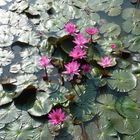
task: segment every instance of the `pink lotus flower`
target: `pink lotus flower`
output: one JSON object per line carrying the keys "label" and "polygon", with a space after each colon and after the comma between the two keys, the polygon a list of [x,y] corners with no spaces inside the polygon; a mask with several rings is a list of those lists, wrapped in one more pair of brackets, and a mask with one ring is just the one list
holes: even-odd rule
{"label": "pink lotus flower", "polygon": [[53,111],[49,113],[48,116],[50,118],[49,122],[53,124],[53,125],[57,125],[63,123],[66,118],[65,114],[62,110],[61,107],[60,109],[52,110]]}
{"label": "pink lotus flower", "polygon": [[76,32],[76,25],[74,23],[70,22],[66,24],[65,24],[64,28],[66,29],[64,30],[70,34],[72,34]]}
{"label": "pink lotus flower", "polygon": [[43,67],[46,67],[50,65],[50,61],[52,61],[46,56],[42,56],[39,62],[41,63],[39,64]]}
{"label": "pink lotus flower", "polygon": [[82,47],[86,47],[84,45],[89,42],[83,35],[84,34],[80,33],[78,34],[77,34],[74,41],[73,41],[76,45]]}
{"label": "pink lotus flower", "polygon": [[91,70],[91,66],[88,64],[84,64],[82,67],[82,68],[85,73],[89,73]]}
{"label": "pink lotus flower", "polygon": [[90,35],[94,35],[98,33],[99,31],[97,28],[93,27],[89,27],[84,30]]}
{"label": "pink lotus flower", "polygon": [[111,47],[113,49],[117,48],[117,46],[114,42],[113,44],[112,42]]}
{"label": "pink lotus flower", "polygon": [[73,57],[75,59],[82,59],[86,57],[86,51],[80,48],[81,47],[76,47],[70,52],[69,56]]}
{"label": "pink lotus flower", "polygon": [[71,78],[70,76],[70,81],[72,79],[74,75],[79,75],[79,71],[81,71],[79,69],[80,65],[81,64],[77,63],[77,61],[73,61],[69,63],[65,65],[64,65],[66,69],[67,70],[62,73],[66,74],[70,74]]}
{"label": "pink lotus flower", "polygon": [[113,61],[111,57],[109,56],[104,56],[106,57],[102,57],[99,63],[98,61],[98,64],[104,68],[109,67],[111,67],[113,62],[111,61]]}

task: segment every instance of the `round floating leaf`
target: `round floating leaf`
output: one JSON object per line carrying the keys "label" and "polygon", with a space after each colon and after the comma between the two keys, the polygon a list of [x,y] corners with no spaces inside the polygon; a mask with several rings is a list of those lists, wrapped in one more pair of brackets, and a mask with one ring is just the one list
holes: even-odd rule
{"label": "round floating leaf", "polygon": [[115,99],[112,94],[101,94],[97,99],[97,100],[99,103],[100,104],[96,104],[98,109],[98,110],[102,115],[103,116],[108,119],[112,118],[112,117],[116,116],[117,112],[116,114],[115,105]]}
{"label": "round floating leaf", "polygon": [[5,123],[4,124],[9,123],[14,121],[18,118],[21,113],[21,111],[16,108],[13,102],[11,105],[7,105],[0,109],[0,123],[3,123],[1,124]]}
{"label": "round floating leaf", "polygon": [[70,106],[71,113],[72,113],[74,117],[78,120],[85,121],[87,121],[93,118],[95,114],[97,114],[98,113],[95,102],[95,98],[97,93],[97,89],[96,88],[93,80],[89,80],[86,85],[83,89],[80,87],[78,87],[82,89],[78,91],[79,90],[76,90],[79,95],[80,95],[79,99],[76,103],[72,103]]}
{"label": "round floating leaf", "polygon": [[119,133],[124,134],[133,134],[137,132],[140,128],[140,120],[138,119],[131,119],[123,118],[120,116],[121,117],[117,116],[113,116],[115,117],[110,119],[112,120],[110,120],[114,127]]}
{"label": "round floating leaf", "polygon": [[68,89],[62,86],[63,87],[58,88],[60,89],[55,92],[51,93],[49,98],[51,101],[52,102],[54,103],[52,104],[59,104],[60,102],[60,104],[65,102],[68,100],[65,98],[65,94],[66,96],[68,92]]}
{"label": "round floating leaf", "polygon": [[68,36],[65,36],[59,39],[58,42],[58,47],[60,45],[63,51],[65,51],[68,55],[72,49],[75,45],[73,42],[74,38],[72,36],[66,35]]}
{"label": "round floating leaf", "polygon": [[140,83],[140,78],[138,76],[138,83],[136,87],[136,88],[129,92],[129,97],[130,95],[131,99],[133,99],[135,102],[140,103],[140,95],[139,93],[140,89],[140,85],[139,87]]}
{"label": "round floating leaf", "polygon": [[132,37],[129,41],[129,50],[133,52],[137,52],[140,53],[140,46],[139,48],[140,40],[140,36],[135,36],[137,37]]}
{"label": "round floating leaf", "polygon": [[109,36],[107,37],[113,37],[117,36],[121,33],[121,29],[120,26],[114,23],[105,23],[107,24],[103,24],[100,29],[100,33],[103,33],[105,37]]}
{"label": "round floating leaf", "polygon": [[50,96],[45,92],[41,92],[43,93],[38,93],[36,98],[37,98],[32,108],[28,110],[29,113],[34,116],[40,116],[45,115],[50,112],[51,108],[52,108],[52,104],[48,98]]}
{"label": "round floating leaf", "polygon": [[0,47],[3,47],[11,45],[14,39],[14,37],[12,33],[11,32],[10,28],[6,25],[1,25],[0,28]]}
{"label": "round floating leaf", "polygon": [[0,48],[0,57],[1,61],[0,62],[0,66],[5,66],[9,65],[12,61],[12,60],[14,57],[14,53],[12,51],[5,49]]}
{"label": "round floating leaf", "polygon": [[106,120],[104,116],[104,118],[102,117],[99,118],[93,122],[94,121],[92,121],[85,126],[86,131],[90,140],[94,139],[93,138],[93,137],[97,140],[118,140],[117,136],[117,132],[116,131],[107,119]]}
{"label": "round floating leaf", "polygon": [[9,8],[11,11],[15,11],[16,9],[16,12],[21,13],[26,9],[29,7],[27,6],[29,6],[27,1],[20,1],[16,2],[16,1],[13,3],[12,4]]}
{"label": "round floating leaf", "polygon": [[32,139],[33,140],[46,140],[44,139],[53,140],[54,139],[54,135],[53,137],[50,131],[47,123],[43,124],[41,127],[37,127],[35,130],[34,128],[34,135]]}
{"label": "round floating leaf", "polygon": [[71,134],[73,137],[73,139],[75,139],[79,138],[80,140],[82,131],[80,125],[74,125],[70,120],[68,121],[67,122],[68,127],[67,134]]}
{"label": "round floating leaf", "polygon": [[120,60],[118,62],[118,67],[125,70],[127,67],[131,65],[131,63],[127,60],[121,59],[120,57]]}
{"label": "round floating leaf", "polygon": [[11,123],[7,126],[7,128],[5,140],[10,140],[12,137],[12,139],[23,140],[31,139],[33,136],[33,131],[32,127],[28,126],[28,124],[24,125],[26,126],[22,126],[22,124],[18,121]]}
{"label": "round floating leaf", "polygon": [[26,31],[22,33],[18,39],[18,41],[29,44],[35,46],[37,46],[38,45],[40,40],[39,36],[36,32],[32,31],[27,31],[29,32]]}
{"label": "round floating leaf", "polygon": [[122,26],[123,30],[127,33],[130,33],[133,27],[133,24],[131,19],[129,20],[128,20],[124,22],[123,22]]}
{"label": "round floating leaf", "polygon": [[26,111],[22,111],[20,116],[18,120],[19,120],[22,125],[24,126],[28,124],[28,125],[33,127],[34,128],[40,127],[42,124],[43,123],[47,120],[44,120],[37,118],[34,117],[34,118]]}
{"label": "round floating leaf", "polygon": [[0,93],[0,106],[4,105],[8,103],[12,102],[12,98],[9,97],[4,94],[6,93]]}
{"label": "round floating leaf", "polygon": [[120,98],[117,100],[116,105],[115,105],[117,110],[119,113],[127,118],[137,118],[135,119],[139,118],[140,114],[140,109],[138,104],[128,97],[123,97],[125,98]]}
{"label": "round floating leaf", "polygon": [[57,47],[54,52],[52,57],[61,61],[65,60],[63,61],[69,61],[70,59],[67,53],[65,53],[62,49]]}
{"label": "round floating leaf", "polygon": [[128,71],[121,70],[117,71],[118,70],[114,71],[111,78],[107,80],[108,84],[110,87],[111,88],[114,90],[116,90],[120,92],[127,92],[135,88],[137,84],[137,80],[135,76],[130,72]]}
{"label": "round floating leaf", "polygon": [[113,7],[110,9],[109,10],[108,15],[111,16],[118,16],[121,12],[121,7],[120,6],[118,7]]}
{"label": "round floating leaf", "polygon": [[126,8],[125,10],[124,8],[122,15],[123,19],[127,20],[125,22],[124,20],[123,26],[122,26],[125,32],[130,33],[128,32],[132,32],[132,34],[136,35],[140,35],[140,22],[139,24],[140,18],[139,19],[140,15],[140,10],[135,8]]}

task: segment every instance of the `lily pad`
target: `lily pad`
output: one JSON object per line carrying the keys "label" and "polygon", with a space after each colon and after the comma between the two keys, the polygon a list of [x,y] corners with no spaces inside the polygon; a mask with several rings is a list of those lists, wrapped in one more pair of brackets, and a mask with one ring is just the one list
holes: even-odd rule
{"label": "lily pad", "polygon": [[104,34],[105,37],[115,37],[119,36],[120,32],[121,34],[121,30],[120,26],[114,23],[105,23],[107,24],[103,24],[100,29],[100,33]]}
{"label": "lily pad", "polygon": [[28,110],[29,113],[34,116],[40,116],[45,115],[50,112],[52,107],[52,103],[50,101],[48,97],[50,96],[46,93],[44,92],[41,93],[38,93],[36,98],[37,98],[32,108]]}
{"label": "lily pad", "polygon": [[133,52],[137,52],[140,53],[140,49],[139,45],[140,41],[140,36],[135,36],[137,37],[133,37],[130,41],[129,39],[129,50]]}
{"label": "lily pad", "polygon": [[15,121],[17,122],[14,122],[8,125],[7,127],[7,131],[6,135],[5,140],[8,140],[12,138],[13,139],[18,139],[16,140],[22,139],[20,140],[31,139],[33,136],[33,130],[31,126],[28,126],[28,124],[25,126],[21,126],[23,125],[19,123],[21,122]]}
{"label": "lily pad", "polygon": [[135,88],[137,84],[137,80],[136,78],[131,72],[123,70],[119,70],[117,71],[118,70],[114,71],[111,78],[107,80],[108,84],[109,85],[111,89],[116,90],[120,92],[127,92]]}
{"label": "lily pad", "polygon": [[0,60],[1,58],[0,65],[2,66],[6,66],[11,63],[13,58],[14,58],[14,55],[12,51],[5,49],[0,48]]}
{"label": "lily pad", "polygon": [[51,132],[50,133],[49,127],[47,123],[43,123],[45,124],[43,125],[42,126],[35,129],[34,130],[34,134],[32,138],[32,140],[36,140],[41,139],[39,140],[43,139],[41,140],[46,139],[53,140],[54,138],[54,137]]}
{"label": "lily pad", "polygon": [[11,32],[8,26],[7,25],[4,25],[0,26],[0,47],[3,47],[11,45],[14,39],[14,37]]}
{"label": "lily pad", "polygon": [[140,106],[140,105],[139,105],[131,99],[129,97],[125,97],[123,98],[119,98],[116,103],[115,105],[118,112],[127,118],[132,118],[134,119],[137,118],[135,119],[139,118],[140,114],[140,107],[139,109]]}
{"label": "lily pad", "polygon": [[90,80],[89,80],[87,85],[85,87],[85,92],[81,93],[82,90],[83,92],[82,88],[81,90],[78,91],[80,91],[81,95],[78,93],[80,92],[76,92],[80,95],[79,100],[76,102],[71,104],[70,107],[71,112],[76,119],[82,121],[87,121],[93,118],[93,116],[97,114],[98,112],[97,107],[96,109],[95,99],[97,92],[96,88],[94,84],[94,81]]}
{"label": "lily pad", "polygon": [[108,13],[109,16],[118,16],[121,12],[121,6],[117,6],[119,7],[114,7],[110,8],[109,12]]}
{"label": "lily pad", "polygon": [[58,40],[58,47],[60,45],[63,51],[65,51],[68,55],[72,49],[75,45],[73,42],[74,38],[71,36],[65,36],[61,38]]}
{"label": "lily pad", "polygon": [[140,128],[140,120],[138,119],[129,119],[116,116],[113,116],[115,117],[111,119],[112,124],[113,124],[115,129],[120,133],[122,134],[126,134],[131,135],[136,133],[134,132],[137,132]]}
{"label": "lily pad", "polygon": [[14,104],[15,103],[11,103],[13,104],[7,105],[4,107],[0,109],[0,121],[3,125],[4,124],[10,123],[16,120],[19,116],[21,112],[21,111],[16,108]]}
{"label": "lily pad", "polygon": [[122,15],[123,19],[127,20],[124,22],[122,28],[123,26],[124,31],[128,32],[126,33],[132,32],[132,34],[139,35],[140,35],[140,28],[139,30],[140,24],[140,17],[139,19],[140,15],[140,10],[135,8],[126,8],[125,10],[124,8]]}

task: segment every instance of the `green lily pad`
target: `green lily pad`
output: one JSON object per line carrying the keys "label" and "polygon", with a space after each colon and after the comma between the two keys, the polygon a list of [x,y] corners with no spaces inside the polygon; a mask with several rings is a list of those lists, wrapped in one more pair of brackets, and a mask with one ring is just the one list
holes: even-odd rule
{"label": "green lily pad", "polygon": [[75,45],[73,42],[74,38],[72,36],[66,35],[68,36],[65,36],[59,39],[58,41],[58,45],[59,47],[59,44],[63,51],[65,51],[68,55],[72,49]]}
{"label": "green lily pad", "polygon": [[42,140],[46,139],[53,140],[54,139],[54,135],[53,137],[50,131],[47,123],[46,123],[40,127],[38,127],[35,129],[34,130],[34,134],[32,138],[32,140],[38,140],[38,139]]}
{"label": "green lily pad", "polygon": [[121,34],[121,30],[120,26],[114,23],[105,23],[107,24],[103,24],[100,29],[100,33],[104,34],[105,37],[114,37],[119,36],[120,32]]}
{"label": "green lily pad", "polygon": [[99,112],[101,113],[101,115],[108,119],[112,118],[112,117],[116,116],[117,112],[116,114],[115,105],[115,99],[112,94],[104,94],[100,95],[97,99],[97,101],[100,103],[96,104]]}
{"label": "green lily pad", "polygon": [[12,104],[4,106],[4,107],[0,109],[0,123],[5,124],[10,123],[16,120],[19,116],[21,112],[21,111],[16,108],[13,102]]}
{"label": "green lily pad", "polygon": [[49,99],[49,95],[47,93],[43,92],[41,93],[37,93],[37,97],[35,98],[37,98],[32,108],[28,110],[29,113],[34,116],[40,116],[45,115],[50,112],[50,111],[52,107],[51,101]]}
{"label": "green lily pad", "polygon": [[131,38],[131,40],[129,40],[129,50],[133,52],[137,52],[140,53],[140,49],[139,45],[140,41],[140,36],[136,36],[136,37]]}
{"label": "green lily pad", "polygon": [[69,90],[66,88],[62,86],[63,87],[58,88],[60,89],[55,92],[51,93],[49,98],[53,104],[61,104],[67,101],[66,97],[65,99],[65,94],[66,96]]}
{"label": "green lily pad", "polygon": [[140,114],[140,108],[138,104],[128,97],[123,97],[125,98],[119,98],[116,103],[115,106],[117,110],[119,113],[127,118],[132,118],[134,119],[137,118],[135,119],[139,118]]}
{"label": "green lily pad", "polygon": [[111,89],[116,90],[120,92],[127,92],[135,88],[137,84],[137,80],[135,76],[130,72],[128,71],[122,70],[116,71],[118,70],[114,71],[111,78],[107,80],[108,84],[109,85]]}
{"label": "green lily pad", "polygon": [[138,76],[138,83],[136,87],[136,88],[129,92],[129,97],[130,95],[131,99],[138,103],[140,103],[140,98],[139,94],[140,88],[139,83],[140,85],[140,80]]}
{"label": "green lily pad", "polygon": [[5,140],[10,140],[12,138],[13,139],[22,140],[31,139],[33,136],[33,131],[32,127],[31,127],[27,125],[23,126],[19,123],[21,122],[15,121],[17,122],[10,123],[7,127],[6,135]]}
{"label": "green lily pad", "polygon": [[[98,112],[97,107],[96,109],[95,99],[97,92],[95,85],[93,80],[89,80],[87,84],[86,85],[84,91],[81,87],[81,91],[80,89],[79,92],[76,92],[79,94],[79,98],[77,102],[73,103],[70,104],[70,107],[71,113],[74,115],[72,116],[78,120],[83,121],[87,121],[93,118]],[[80,95],[79,93],[80,91]]]}
{"label": "green lily pad", "polygon": [[129,119],[116,116],[113,118],[111,118],[111,122],[114,126],[114,127],[118,132],[122,134],[126,134],[131,135],[136,133],[140,128],[140,120],[138,119]]}
{"label": "green lily pad", "polygon": [[117,7],[113,7],[109,9],[108,15],[111,16],[118,16],[121,12],[121,7],[119,6]]}
{"label": "green lily pad", "polygon": [[109,122],[106,118],[105,120],[105,117],[99,117],[97,120],[89,122],[89,123],[85,125],[85,131],[87,132],[88,138],[92,140],[93,136],[95,139],[102,140],[118,140],[119,137],[117,136],[117,132],[113,127],[110,122],[110,120]]}
{"label": "green lily pad", "polygon": [[125,20],[122,27],[123,27],[124,31],[128,33],[130,32],[135,35],[140,35],[140,22],[139,24],[140,18],[139,19],[140,15],[140,10],[135,8],[127,8],[123,10],[122,15],[123,19],[125,19]]}

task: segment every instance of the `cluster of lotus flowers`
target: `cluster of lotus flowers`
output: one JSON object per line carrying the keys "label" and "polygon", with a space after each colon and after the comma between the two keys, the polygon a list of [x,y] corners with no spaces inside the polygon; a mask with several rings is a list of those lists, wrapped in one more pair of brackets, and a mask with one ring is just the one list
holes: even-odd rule
{"label": "cluster of lotus flowers", "polygon": [[[94,42],[92,38],[95,35],[99,33],[99,32],[98,28],[94,27],[89,27],[85,29],[85,33],[87,33],[88,34],[90,39],[85,38],[83,34],[78,31],[77,27],[74,23],[70,22],[68,22],[64,27],[67,34],[73,36],[74,38],[73,43],[75,43],[75,47],[70,51],[69,55],[72,59],[72,61],[66,64],[64,64],[65,70],[61,73],[69,76],[69,80],[72,80],[75,74],[76,75],[80,75],[80,73],[81,69],[84,73],[88,73],[90,72],[92,68],[90,64],[86,63],[87,64],[80,64],[81,61],[87,58],[87,48],[88,48],[87,44],[91,42]],[[54,125],[57,125],[63,123],[66,118],[66,116],[64,112],[63,112],[61,108],[53,110],[48,114],[49,120],[49,122]],[[111,67],[113,62],[112,58],[109,56],[104,56],[103,58],[102,56],[99,62],[96,62],[103,68]],[[46,56],[42,56],[40,60],[40,65],[46,69],[47,67],[51,65],[51,60],[50,58]],[[117,47],[118,46],[114,43],[109,46],[113,49],[116,49]]]}

